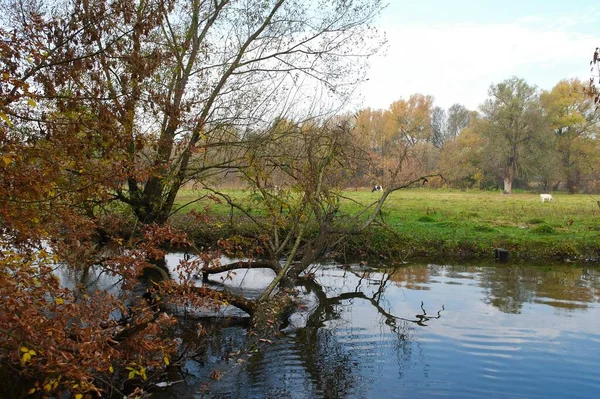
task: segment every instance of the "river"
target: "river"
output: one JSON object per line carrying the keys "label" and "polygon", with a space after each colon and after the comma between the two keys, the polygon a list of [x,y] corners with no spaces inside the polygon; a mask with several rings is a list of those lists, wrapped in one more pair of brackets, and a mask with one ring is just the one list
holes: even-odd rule
{"label": "river", "polygon": [[[199,321],[210,328],[212,340],[198,351],[198,356],[185,364],[182,381],[152,395],[156,398],[368,398],[422,397],[491,398],[547,398],[551,397],[596,398],[600,389],[600,271],[592,266],[559,265],[545,266],[518,265],[470,266],[444,265],[408,265],[377,269],[354,265],[346,268],[333,264],[322,264],[315,271],[315,280],[323,289],[305,288],[299,299],[303,304],[300,311],[292,316],[282,335],[256,353],[246,353],[244,345],[247,326],[235,316],[225,325],[206,320]],[[253,270],[239,274],[227,284],[252,293],[268,283],[270,271]]]}

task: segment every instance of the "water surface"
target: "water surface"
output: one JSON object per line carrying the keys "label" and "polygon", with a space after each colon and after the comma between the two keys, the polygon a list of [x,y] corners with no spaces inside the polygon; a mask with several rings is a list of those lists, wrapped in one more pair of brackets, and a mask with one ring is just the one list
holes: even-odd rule
{"label": "water surface", "polygon": [[[238,398],[350,398],[443,397],[468,398],[547,398],[551,397],[594,398],[600,396],[600,274],[595,267],[567,266],[538,267],[530,266],[468,266],[409,265],[397,268],[368,270],[357,266],[345,270],[335,265],[322,265],[314,276],[322,289],[307,287],[302,298],[306,306],[303,311],[293,316],[283,335],[257,353],[243,356],[246,325],[216,327],[214,340],[196,360],[187,361],[185,381],[154,395],[158,398],[193,397]],[[258,275],[246,275],[228,283],[234,285],[247,283],[256,288],[269,273],[250,271]],[[216,369],[220,375],[218,380],[209,377]]]}

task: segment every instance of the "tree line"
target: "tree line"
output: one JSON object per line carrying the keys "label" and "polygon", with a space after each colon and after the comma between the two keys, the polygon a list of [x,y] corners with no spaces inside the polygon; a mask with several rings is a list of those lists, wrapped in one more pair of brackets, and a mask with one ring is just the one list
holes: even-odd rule
{"label": "tree line", "polygon": [[[361,110],[356,117],[356,127],[364,136],[364,145],[381,159],[380,179],[385,177],[385,162],[393,162],[393,155],[385,153],[398,140],[404,140],[419,148],[415,161],[419,163],[422,173],[439,172],[445,179],[436,184],[458,188],[495,189],[502,188],[505,193],[511,193],[514,186],[541,191],[565,190],[570,193],[599,191],[597,166],[600,156],[600,148],[598,138],[598,115],[594,98],[588,95],[585,84],[577,79],[561,80],[550,90],[540,90],[516,76],[489,87],[489,96],[477,110],[469,110],[457,103],[447,110],[434,106],[432,97],[416,94],[392,103],[387,110]],[[357,180],[357,184],[365,183]]]}

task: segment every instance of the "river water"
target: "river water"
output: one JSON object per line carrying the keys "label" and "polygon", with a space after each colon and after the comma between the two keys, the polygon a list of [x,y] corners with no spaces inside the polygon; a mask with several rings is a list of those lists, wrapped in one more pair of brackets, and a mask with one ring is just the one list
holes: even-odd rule
{"label": "river water", "polygon": [[[185,363],[183,381],[155,394],[155,398],[396,398],[404,397],[505,398],[594,398],[600,397],[600,270],[592,266],[554,265],[545,267],[514,265],[491,266],[407,265],[384,269],[367,269],[358,265],[345,268],[327,263],[316,270],[314,279],[323,289],[308,286],[299,298],[303,305],[300,312],[292,316],[282,335],[256,353],[246,353],[244,345],[247,326],[236,318],[224,325],[212,322],[212,341],[201,350],[196,358]],[[253,291],[268,283],[270,270],[240,273],[228,284]]]}

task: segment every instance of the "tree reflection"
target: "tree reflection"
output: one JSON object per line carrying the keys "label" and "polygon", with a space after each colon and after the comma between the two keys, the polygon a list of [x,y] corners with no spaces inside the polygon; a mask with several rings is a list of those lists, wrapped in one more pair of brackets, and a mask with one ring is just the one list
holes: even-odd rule
{"label": "tree reflection", "polygon": [[413,290],[430,290],[429,283],[431,279],[431,271],[429,267],[413,267],[408,266],[404,267],[395,268],[390,275],[391,280],[399,287],[404,287]]}
{"label": "tree reflection", "polygon": [[538,303],[569,311],[588,308],[589,303],[599,301],[599,294],[598,270],[584,267],[552,265],[552,267],[518,266],[496,267],[481,267],[481,285],[485,290],[484,302],[493,306],[505,313],[517,314],[522,312],[523,303]]}
{"label": "tree reflection", "polygon": [[[322,287],[313,281],[306,282],[305,286],[308,292],[316,295],[319,301],[319,305],[309,318],[306,327],[297,332],[296,344],[306,370],[319,391],[329,398],[344,398],[351,392],[356,394],[356,390],[365,389],[359,383],[361,378],[357,373],[359,362],[351,353],[347,343],[341,342],[334,329],[326,328],[326,323],[340,319],[344,311],[356,300],[366,301],[381,317],[382,322],[396,337],[393,346],[397,353],[400,369],[411,361],[415,325],[427,326],[427,322],[441,317],[443,308],[433,315],[427,314],[423,302],[421,302],[421,312],[413,318],[407,318],[394,315],[382,306],[385,291],[396,273],[402,269],[397,268],[386,270],[377,280],[374,275],[366,272],[361,274],[351,272],[359,279],[353,291],[344,292],[328,297]],[[364,288],[376,286],[370,294],[365,293]]]}

